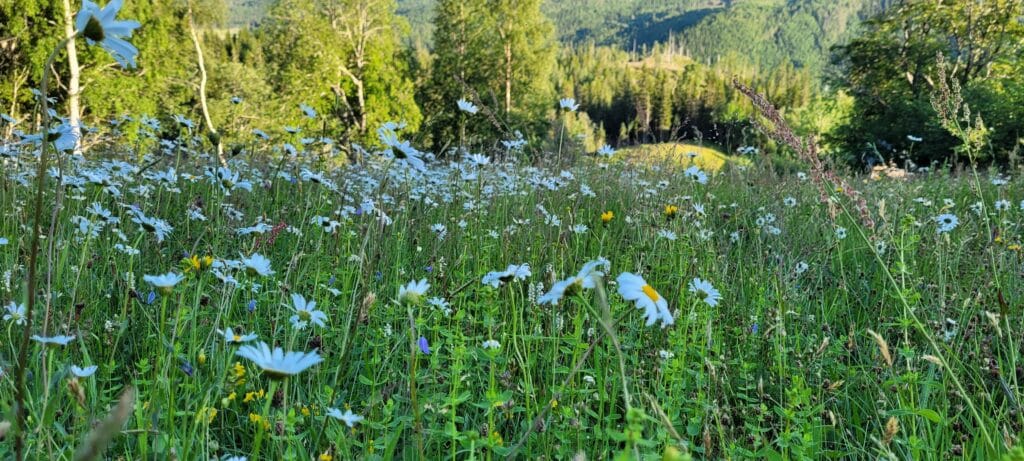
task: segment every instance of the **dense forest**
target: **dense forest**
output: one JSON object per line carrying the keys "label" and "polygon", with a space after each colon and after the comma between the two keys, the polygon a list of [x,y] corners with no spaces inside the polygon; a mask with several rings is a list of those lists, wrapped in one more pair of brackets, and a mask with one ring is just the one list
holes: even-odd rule
{"label": "dense forest", "polygon": [[[860,22],[884,10],[893,0],[558,0],[542,1],[541,11],[553,23],[556,39],[565,44],[592,43],[616,47],[639,54],[656,44],[668,44],[700,62],[710,63],[729,55],[747,56],[753,65],[772,67],[788,60],[798,67],[809,67],[819,72],[827,61],[829,47],[849,39]],[[430,44],[437,0],[397,0],[395,12],[409,23],[412,43]],[[226,21],[228,27],[242,27],[259,24],[268,12],[274,0],[228,0],[230,5]]]}
{"label": "dense forest", "polygon": [[[485,151],[500,151],[506,140],[523,138],[537,154],[563,139],[590,153],[602,146],[688,139],[730,150],[756,143],[783,154],[753,128],[754,109],[732,84],[734,78],[769,96],[799,133],[820,135],[824,149],[857,164],[894,160],[924,163],[956,159],[958,136],[936,117],[932,102],[939,71],[949,72],[975,117],[973,136],[986,153],[982,161],[1015,161],[1019,144],[1020,105],[1021,0],[970,1],[866,0],[696,0],[622,1],[462,0],[215,0],[167,2],[129,1],[124,9],[143,24],[134,42],[140,50],[138,70],[91,64],[80,78],[87,91],[78,106],[85,123],[101,126],[129,111],[171,121],[174,115],[200,121],[205,100],[211,117],[207,124],[165,124],[163,136],[216,134],[215,141],[244,146],[254,129],[278,134],[282,150],[329,139],[349,149],[377,144],[376,128],[387,121],[402,122],[411,140],[442,155],[457,144]],[[64,27],[46,18],[62,17],[67,6],[62,0],[16,0],[0,5],[0,42],[7,51],[0,60],[0,108],[16,121],[30,111],[41,64]],[[71,107],[67,62],[57,61],[60,106]],[[580,111],[558,111],[559,98],[576,98]],[[458,111],[457,100],[472,101],[480,113]],[[207,81],[201,86],[197,57],[205,56]],[[85,49],[78,61],[104,61],[101,55]],[[324,116],[314,120],[304,116],[303,105]],[[282,124],[303,129],[301,134],[282,132]],[[949,68],[938,67],[937,56],[949,60]]]}

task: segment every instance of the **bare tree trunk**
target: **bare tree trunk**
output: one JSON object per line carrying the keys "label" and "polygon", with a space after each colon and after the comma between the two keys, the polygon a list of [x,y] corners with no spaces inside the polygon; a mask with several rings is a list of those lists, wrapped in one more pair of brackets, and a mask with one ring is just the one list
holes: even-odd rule
{"label": "bare tree trunk", "polygon": [[510,114],[512,103],[512,98],[511,94],[512,88],[512,49],[510,41],[506,41],[504,46],[505,60],[505,114]]}
{"label": "bare tree trunk", "polygon": [[216,145],[218,162],[223,166],[227,166],[223,151],[223,144],[217,131],[213,125],[209,112],[206,95],[207,73],[206,71],[204,57],[194,22],[191,2],[188,2],[188,8],[189,28],[190,34],[197,56],[198,65],[200,73],[200,79],[199,92],[201,108],[206,126],[211,134],[211,139]]}
{"label": "bare tree trunk", "polygon": [[356,88],[356,94],[357,104],[355,117],[359,133],[363,135],[366,131],[367,119],[365,103],[365,93],[363,80],[352,72],[347,67],[343,66],[340,69],[350,80]]}
{"label": "bare tree trunk", "polygon": [[[10,98],[11,104],[9,111],[9,115],[16,120],[18,119],[18,94],[21,86],[27,82],[28,78],[28,71],[27,69],[20,72],[16,71],[13,81],[11,100]],[[13,133],[14,125],[12,124],[5,124],[6,128],[4,132],[4,137],[10,139]]]}
{"label": "bare tree trunk", "polygon": [[[82,155],[81,142],[81,118],[80,95],[80,69],[75,44],[75,40],[68,40],[66,44],[66,50],[68,58],[69,73],[68,92],[68,120],[75,138],[74,155]],[[66,38],[71,38],[75,33],[74,21],[71,7],[70,0],[63,0],[65,30]]]}
{"label": "bare tree trunk", "polygon": [[362,78],[355,80],[357,92],[357,99],[359,110],[359,129],[361,134],[365,134],[367,127],[367,114],[365,98],[365,90]]}

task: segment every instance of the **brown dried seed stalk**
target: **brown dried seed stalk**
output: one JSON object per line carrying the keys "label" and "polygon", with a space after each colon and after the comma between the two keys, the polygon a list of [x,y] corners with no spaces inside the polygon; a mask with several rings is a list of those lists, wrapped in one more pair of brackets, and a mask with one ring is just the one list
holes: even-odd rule
{"label": "brown dried seed stalk", "polygon": [[874,230],[876,226],[863,196],[844,179],[826,169],[819,155],[814,137],[810,136],[805,139],[798,137],[776,108],[762,95],[733,78],[734,87],[749,98],[754,106],[763,118],[754,120],[755,124],[767,135],[775,141],[788,146],[796,152],[798,158],[807,162],[810,166],[810,177],[819,191],[821,201],[829,206],[830,215],[834,220],[838,213],[833,203],[829,200],[830,194],[826,187],[827,182],[833,184],[836,191],[846,196],[852,201],[862,223],[866,229]]}
{"label": "brown dried seed stalk", "polygon": [[132,413],[135,401],[135,390],[129,386],[122,394],[117,405],[103,421],[90,432],[85,440],[76,451],[73,460],[78,461],[83,461],[97,459],[102,455],[110,441],[120,432],[123,425]]}
{"label": "brown dried seed stalk", "polygon": [[879,348],[880,352],[888,367],[892,367],[893,363],[892,357],[890,353],[888,345],[884,338],[876,332],[868,328],[867,332],[877,344]]}
{"label": "brown dried seed stalk", "polygon": [[899,431],[899,424],[898,420],[894,417],[890,417],[887,421],[885,426],[885,430],[883,440],[884,445],[889,445],[893,438]]}

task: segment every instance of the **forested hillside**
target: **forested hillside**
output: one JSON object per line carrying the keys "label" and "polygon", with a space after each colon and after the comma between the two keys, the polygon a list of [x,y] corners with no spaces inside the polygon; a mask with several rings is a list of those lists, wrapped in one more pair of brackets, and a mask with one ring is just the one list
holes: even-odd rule
{"label": "forested hillside", "polygon": [[[500,151],[499,141],[527,141],[535,153],[567,147],[592,153],[606,143],[615,147],[684,140],[710,144],[729,152],[746,145],[763,145],[765,152],[776,153],[779,147],[762,138],[751,122],[755,109],[733,84],[735,78],[767,96],[799,134],[818,134],[824,152],[835,153],[856,164],[901,158],[924,164],[950,157],[957,136],[933,117],[939,54],[954,63],[950,70],[972,112],[983,117],[972,143],[988,148],[983,157],[1000,163],[1019,158],[1022,81],[1019,60],[1024,29],[1019,20],[1022,0],[995,0],[981,4],[968,0],[681,0],[677,1],[537,0],[194,0],[190,2],[132,2],[124,8],[141,22],[139,70],[121,71],[102,65],[101,56],[87,51],[78,56],[81,86],[90,88],[77,102],[82,120],[95,125],[123,115],[129,108],[169,122],[183,116],[217,128],[216,142],[244,144],[254,129],[310,123],[301,106],[322,114],[315,130],[345,144],[379,145],[376,128],[389,121],[401,121],[419,145],[443,154],[467,142],[487,140]],[[29,119],[42,63],[63,27],[49,18],[63,10],[60,0],[16,0],[10,5],[0,2],[0,44],[10,51],[0,58],[0,105],[16,124]],[[67,60],[55,60],[61,92],[72,82]],[[74,113],[70,91],[54,95],[62,113]],[[580,110],[564,112],[555,103],[561,98],[574,98]],[[473,104],[483,115],[460,110],[459,101]],[[199,50],[205,55],[205,81],[199,65]],[[288,142],[310,142],[316,138],[303,136]]]}
{"label": "forested hillside", "polygon": [[[614,45],[637,53],[656,43],[671,43],[684,53],[703,63],[713,62],[731,54],[741,57],[750,64],[769,69],[788,59],[795,67],[810,67],[816,74],[827,62],[829,48],[848,39],[856,29],[857,24],[887,7],[894,0],[547,0],[541,9],[554,24],[556,36],[564,43],[592,42],[603,45]],[[436,0],[398,0],[397,13],[409,21],[413,40],[429,41]],[[230,25],[239,26],[260,20],[271,0],[226,0],[231,2]]]}

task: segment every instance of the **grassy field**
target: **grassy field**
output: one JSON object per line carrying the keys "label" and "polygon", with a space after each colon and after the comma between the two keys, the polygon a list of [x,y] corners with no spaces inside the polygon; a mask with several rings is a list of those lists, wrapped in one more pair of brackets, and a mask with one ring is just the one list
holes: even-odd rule
{"label": "grassy field", "polygon": [[[870,230],[830,184],[825,190],[830,207],[805,174],[781,176],[755,160],[724,167],[722,154],[699,148],[696,163],[708,177],[683,172],[691,146],[670,146],[683,159],[650,167],[638,161],[614,162],[605,169],[589,158],[565,169],[489,163],[480,157],[429,163],[423,171],[375,152],[362,165],[328,169],[313,156],[233,162],[224,170],[208,157],[102,157],[64,162],[63,178],[54,169],[45,198],[39,294],[30,333],[42,337],[75,336],[63,346],[30,341],[27,356],[27,450],[34,459],[69,459],[91,431],[113,438],[104,456],[113,459],[565,459],[997,459],[1019,446],[1022,433],[1022,232],[1024,185],[1020,179],[935,175],[904,182],[853,182],[861,188],[876,226]],[[0,181],[0,304],[7,306],[0,336],[0,406],[10,416],[25,304],[35,161],[25,152],[5,158]],[[313,356],[262,357],[259,343]],[[113,411],[113,429],[95,425]],[[11,443],[4,441],[0,457],[11,458]]]}
{"label": "grassy field", "polygon": [[618,151],[618,156],[622,161],[645,165],[659,165],[684,168],[694,165],[708,172],[716,172],[722,169],[727,164],[749,166],[751,163],[749,159],[741,157],[727,155],[712,147],[683,143],[667,142],[654,144],[644,144],[623,148]]}

